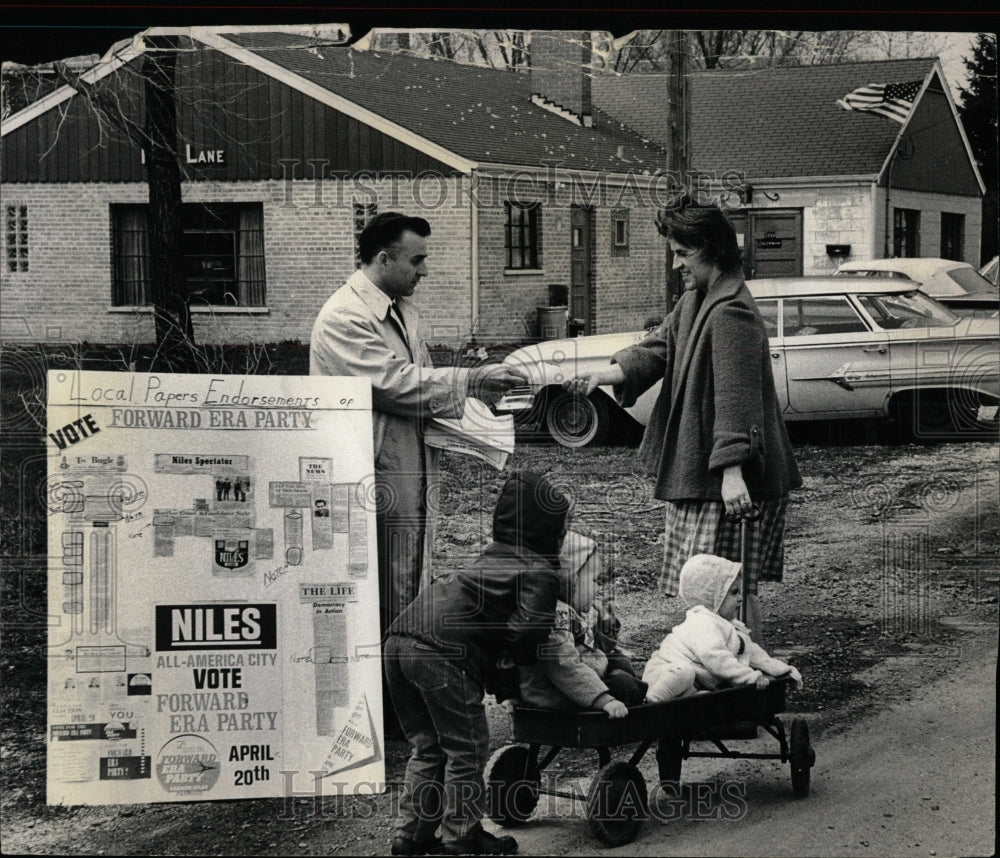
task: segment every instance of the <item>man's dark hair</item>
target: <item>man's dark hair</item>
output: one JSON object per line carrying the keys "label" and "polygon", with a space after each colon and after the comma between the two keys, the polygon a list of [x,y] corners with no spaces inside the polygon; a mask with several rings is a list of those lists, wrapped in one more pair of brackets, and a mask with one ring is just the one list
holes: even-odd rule
{"label": "man's dark hair", "polygon": [[688,195],[684,195],[672,205],[660,210],[656,217],[656,225],[662,235],[690,248],[701,251],[705,262],[717,264],[722,272],[738,266],[742,255],[734,228],[728,218],[717,205],[710,203],[700,203]]}
{"label": "man's dark hair", "polygon": [[404,232],[411,231],[422,237],[427,237],[432,232],[429,223],[423,218],[405,215],[397,212],[385,212],[377,215],[366,225],[359,238],[359,254],[362,264],[369,264],[380,251],[390,249],[401,237]]}

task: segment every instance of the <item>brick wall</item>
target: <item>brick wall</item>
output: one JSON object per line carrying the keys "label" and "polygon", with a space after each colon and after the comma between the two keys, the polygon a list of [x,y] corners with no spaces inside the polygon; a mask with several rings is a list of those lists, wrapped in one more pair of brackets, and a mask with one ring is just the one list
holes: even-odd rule
{"label": "brick wall", "polygon": [[[842,262],[884,258],[885,213],[885,188],[877,188],[873,196],[871,183],[825,188],[780,188],[780,200],[771,203],[761,194],[754,197],[754,209],[802,209],[803,275],[833,274]],[[905,208],[920,211],[920,257],[940,256],[940,240],[941,212],[950,212],[965,215],[965,261],[975,263],[978,258],[978,239],[982,226],[981,201],[976,198],[892,189],[890,196],[890,256],[892,252],[892,208]],[[851,244],[851,255],[844,259],[831,258],[826,253],[826,244]]]}
{"label": "brick wall", "polygon": [[[308,342],[313,321],[324,301],[354,270],[353,203],[377,198],[380,212],[392,209],[419,214],[431,223],[427,277],[415,293],[428,343],[456,347],[475,334],[486,342],[519,342],[538,335],[537,307],[548,305],[550,284],[570,284],[570,200],[554,195],[541,183],[534,197],[519,192],[518,199],[542,201],[539,271],[504,271],[504,187],[477,195],[479,249],[478,316],[473,318],[470,197],[467,178],[434,179],[422,185],[405,179],[360,185],[334,180],[319,182],[200,183],[184,186],[184,202],[262,202],[266,263],[266,310],[195,311],[195,335],[198,343]],[[111,203],[145,203],[145,184],[6,185],[4,204],[28,206],[29,272],[2,271],[0,278],[0,339],[12,342],[153,342],[153,324],[149,311],[112,307]],[[663,313],[663,241],[655,231],[652,208],[633,207],[630,217],[630,248],[628,256],[611,255],[611,205],[595,205],[593,269],[597,333],[638,328],[651,316]]]}
{"label": "brick wall", "polygon": [[[183,187],[184,202],[262,202],[263,208],[267,290],[266,313],[255,310],[195,312],[195,338],[202,343],[276,342],[288,339],[308,343],[313,319],[326,298],[354,271],[353,198],[369,202],[371,190],[378,196],[380,210],[395,209],[424,215],[432,226],[427,277],[414,297],[429,327],[463,341],[472,327],[470,280],[470,221],[468,201],[461,198],[455,178],[421,189],[408,180],[357,185],[334,180],[322,182],[199,183]],[[149,311],[111,308],[112,270],[110,207],[111,203],[145,203],[148,197],[145,184],[6,185],[3,205],[28,205],[29,271],[1,273],[0,280],[0,340],[11,341],[152,342],[153,326]]]}
{"label": "brick wall", "polygon": [[[533,193],[520,187],[516,199],[541,201],[541,269],[537,271],[504,271],[504,187],[498,182],[496,186],[483,188],[479,198],[486,203],[479,210],[480,334],[495,341],[538,336],[538,307],[548,306],[550,284],[570,286],[571,204],[578,200],[566,186],[557,190],[540,184]],[[665,280],[664,241],[654,226],[655,207],[648,205],[635,205],[630,208],[630,245],[628,255],[615,255],[612,250],[612,209],[629,208],[618,189],[608,188],[603,195],[594,195],[592,272],[596,334],[639,329],[648,318],[665,313]]]}
{"label": "brick wall", "polygon": [[595,211],[594,225],[595,235],[596,319],[595,334],[639,330],[653,317],[662,318],[666,311],[665,239],[659,234],[655,224],[655,206],[616,206],[615,209],[628,208],[629,228],[629,246],[627,255],[616,255],[613,250],[612,231],[612,207],[600,208]]}

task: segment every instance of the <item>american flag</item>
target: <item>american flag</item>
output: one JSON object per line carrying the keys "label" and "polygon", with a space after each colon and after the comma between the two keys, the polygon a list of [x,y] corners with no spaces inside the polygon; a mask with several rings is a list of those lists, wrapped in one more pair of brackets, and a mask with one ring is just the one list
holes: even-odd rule
{"label": "american flag", "polygon": [[873,112],[899,122],[903,124],[924,81],[918,80],[903,83],[881,84],[872,84],[856,89],[837,102],[843,109]]}

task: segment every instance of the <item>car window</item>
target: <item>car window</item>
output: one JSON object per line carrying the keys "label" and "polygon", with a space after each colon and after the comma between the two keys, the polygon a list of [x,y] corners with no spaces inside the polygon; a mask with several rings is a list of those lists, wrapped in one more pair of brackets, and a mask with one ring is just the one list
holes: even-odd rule
{"label": "car window", "polygon": [[967,293],[976,293],[984,291],[995,291],[993,284],[978,272],[971,268],[956,268],[948,271],[946,275],[964,289]]}
{"label": "car window", "polygon": [[867,327],[861,318],[844,296],[818,296],[801,298],[784,298],[783,303],[783,332],[785,337],[821,334],[837,334],[868,331]]}
{"label": "car window", "polygon": [[864,269],[859,269],[855,270],[837,270],[836,275],[845,275],[869,277],[881,279],[901,279],[906,280],[913,279],[901,272],[886,270]]}
{"label": "car window", "polygon": [[757,300],[756,303],[762,318],[768,337],[774,337],[778,336],[778,303],[776,299],[771,300]]}
{"label": "car window", "polygon": [[953,325],[958,321],[958,317],[945,307],[919,291],[913,291],[901,294],[868,295],[858,296],[862,305],[880,327],[886,330],[892,330],[902,328],[921,328],[944,325]]}

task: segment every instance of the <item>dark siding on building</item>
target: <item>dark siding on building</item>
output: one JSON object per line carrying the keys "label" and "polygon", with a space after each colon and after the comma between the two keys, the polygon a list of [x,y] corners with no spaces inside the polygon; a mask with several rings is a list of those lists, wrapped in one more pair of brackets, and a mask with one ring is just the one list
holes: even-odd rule
{"label": "dark siding on building", "polygon": [[891,186],[897,188],[964,196],[980,196],[980,190],[954,118],[943,93],[929,89],[919,103],[900,145],[900,152],[892,166]]}
{"label": "dark siding on building", "polygon": [[[179,150],[183,162],[189,145],[196,160],[199,152],[223,150],[224,163],[186,163],[182,164],[187,179],[238,180],[313,178],[315,174],[410,173],[431,170],[449,176],[456,170],[231,58],[209,50],[181,52],[177,68]],[[39,182],[133,182],[146,180],[138,146],[127,141],[122,130],[98,121],[83,97],[76,96],[3,137],[0,179],[6,183]],[[141,128],[143,115],[141,78],[137,73],[141,59],[101,81],[100,87],[125,107],[127,118]],[[309,161],[327,161],[326,166],[309,166]]]}

